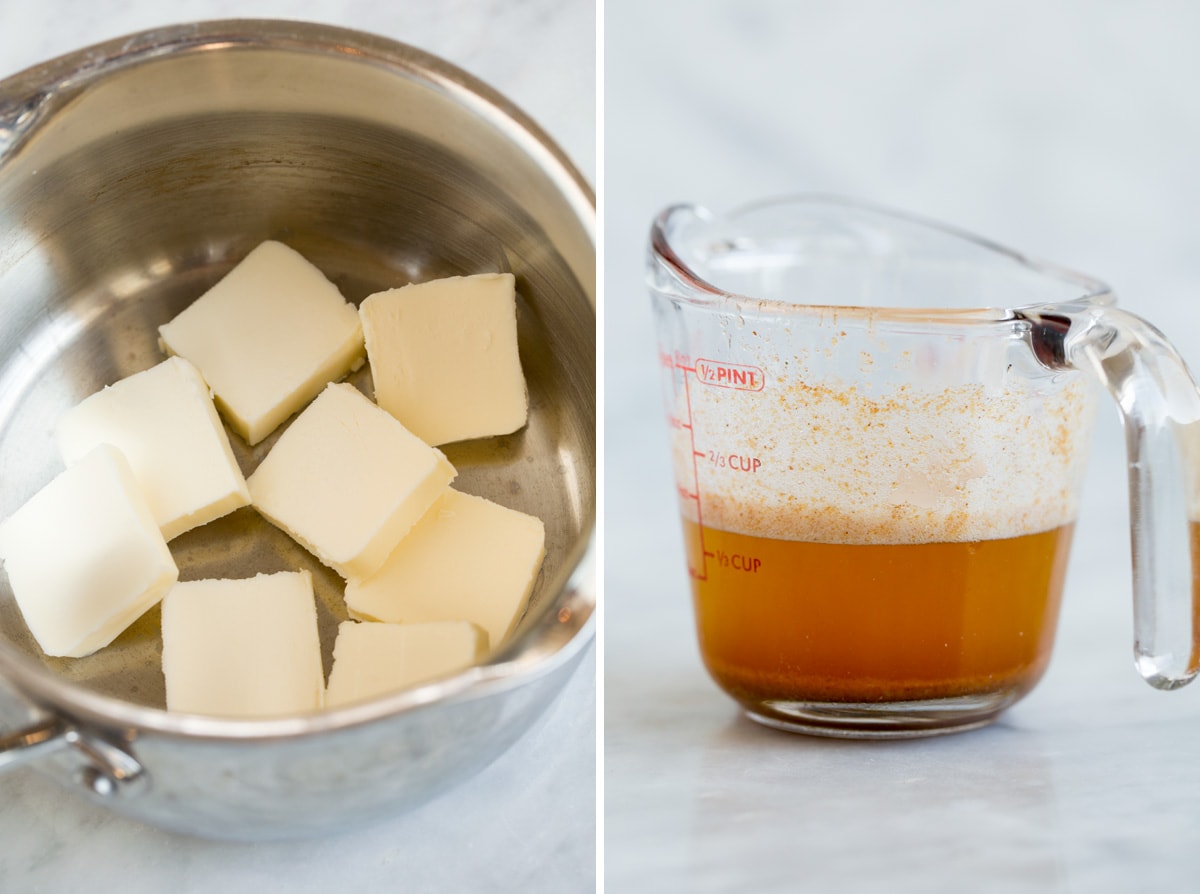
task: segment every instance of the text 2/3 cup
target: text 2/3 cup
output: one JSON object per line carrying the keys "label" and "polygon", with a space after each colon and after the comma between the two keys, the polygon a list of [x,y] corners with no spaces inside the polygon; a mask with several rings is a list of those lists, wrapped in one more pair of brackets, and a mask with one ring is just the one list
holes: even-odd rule
{"label": "text 2/3 cup", "polygon": [[1103,283],[1022,256],[954,229],[866,205],[828,198],[796,198],[761,203],[721,218],[694,206],[670,207],[652,225],[649,270],[700,649],[710,675],[758,721],[785,729],[841,736],[916,736],[970,728],[990,721],[1033,688],[1049,662],[1088,446],[1097,380],[1117,398],[1129,436],[1137,666],[1151,685],[1169,689],[1188,683],[1198,668],[1192,569],[1200,553],[1200,494],[1189,456],[1200,456],[1200,394],[1176,352],[1154,328],[1118,308]]}

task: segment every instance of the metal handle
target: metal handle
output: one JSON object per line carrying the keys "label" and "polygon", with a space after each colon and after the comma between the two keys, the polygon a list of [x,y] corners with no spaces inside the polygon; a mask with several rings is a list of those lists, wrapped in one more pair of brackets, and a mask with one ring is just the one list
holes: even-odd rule
{"label": "metal handle", "polygon": [[127,795],[136,792],[145,786],[148,778],[142,766],[125,748],[96,736],[87,735],[63,718],[51,717],[0,737],[0,772],[70,749],[82,761],[76,772],[77,780],[94,794],[106,798],[122,793]]}
{"label": "metal handle", "polygon": [[0,771],[22,765],[57,751],[67,743],[65,737],[68,727],[60,718],[51,718],[9,734],[0,737]]}

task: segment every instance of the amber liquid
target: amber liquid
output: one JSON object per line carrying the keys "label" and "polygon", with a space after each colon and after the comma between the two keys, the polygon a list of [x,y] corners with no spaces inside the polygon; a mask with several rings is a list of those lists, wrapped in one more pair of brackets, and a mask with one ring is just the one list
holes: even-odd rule
{"label": "amber liquid", "polygon": [[1032,688],[1047,666],[1053,639],[1073,526],[1013,538],[967,542],[890,545],[846,545],[778,540],[703,528],[685,519],[701,653],[711,674],[725,690],[748,707],[770,702],[875,703],[1005,694],[1013,701]]}

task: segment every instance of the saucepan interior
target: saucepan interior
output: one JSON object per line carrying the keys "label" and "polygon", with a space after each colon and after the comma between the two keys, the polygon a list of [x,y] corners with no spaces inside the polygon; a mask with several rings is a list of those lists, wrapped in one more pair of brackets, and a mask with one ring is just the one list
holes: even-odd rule
{"label": "saucepan interior", "polygon": [[[103,386],[161,360],[156,331],[265,238],[287,242],[323,270],[354,303],[376,290],[445,275],[509,270],[517,276],[520,353],[530,393],[530,424],[515,435],[445,447],[460,474],[455,486],[543,518],[548,553],[526,618],[501,662],[517,656],[562,592],[592,534],[595,496],[595,324],[593,207],[590,192],[549,141],[500,97],[426,54],[369,36],[298,24],[236,22],[156,31],[50,63],[0,84],[0,444],[0,518],[10,514],[61,469],[54,443],[54,425],[61,412]],[[151,610],[111,646],[83,660],[46,658],[30,636],[0,573],[0,650],[36,679],[65,681],[91,705],[131,706],[141,719],[171,730],[160,667],[159,612]],[[327,673],[336,624],[346,618],[341,580],[247,507],[172,542],[183,580],[307,568],[314,576]],[[271,448],[279,433],[253,448],[231,434],[237,459],[248,474]],[[364,366],[350,380],[371,395],[370,370]]]}

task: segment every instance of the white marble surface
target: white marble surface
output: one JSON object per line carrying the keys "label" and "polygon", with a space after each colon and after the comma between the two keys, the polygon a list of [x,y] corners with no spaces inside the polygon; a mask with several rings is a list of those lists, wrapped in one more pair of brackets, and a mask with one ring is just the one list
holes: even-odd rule
{"label": "white marble surface", "polygon": [[[0,778],[0,891],[302,891],[468,891],[511,890],[554,892],[592,890],[595,882],[595,650],[591,647],[567,688],[540,721],[514,747],[480,775],[419,810],[352,834],[299,843],[235,845],[190,839],[143,826],[91,806],[29,769]],[[586,0],[560,0],[515,4],[469,0],[378,4],[367,0],[135,0],[106,4],[59,0],[36,3],[0,0],[0,78],[65,52],[129,32],[184,21],[236,17],[304,19],[370,31],[424,48],[459,65],[506,94],[543,126],[594,183],[595,176],[595,6]]]}
{"label": "white marble surface", "polygon": [[1194,216],[1200,197],[1200,56],[1194,52],[1200,9],[1182,2],[925,2],[765,3],[608,0],[605,9],[605,881],[612,891],[768,891],[1075,892],[1196,889],[1200,861],[1200,686],[1164,694],[1141,683],[1132,666],[1127,517],[1121,432],[1111,408],[1099,420],[1054,659],[1039,688],[989,729],[940,739],[886,743],[837,742],[773,732],[746,721],[705,675],[696,652],[642,265],[649,219],[666,204],[694,200],[721,211],[766,195],[832,190],[940,218],[1108,280],[1128,306],[1171,334],[1193,369],[1200,369],[1200,248]]}

